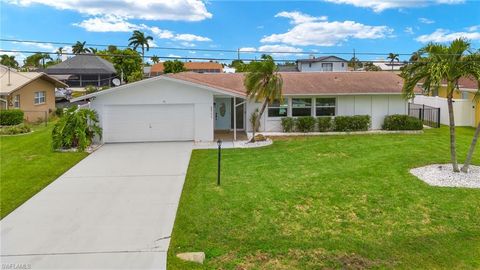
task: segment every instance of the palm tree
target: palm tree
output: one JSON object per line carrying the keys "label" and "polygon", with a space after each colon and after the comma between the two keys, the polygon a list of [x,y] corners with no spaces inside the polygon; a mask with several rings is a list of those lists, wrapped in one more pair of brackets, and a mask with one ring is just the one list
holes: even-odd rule
{"label": "palm tree", "polygon": [[387,57],[387,59],[390,59],[390,62],[392,69],[393,72],[393,62],[395,61],[399,62],[399,54],[392,53],[388,53],[390,54]]}
{"label": "palm tree", "polygon": [[254,99],[257,103],[263,100],[263,104],[253,127],[253,136],[251,141],[255,143],[255,133],[260,124],[260,120],[268,104],[275,100],[283,100],[282,91],[283,81],[281,75],[277,73],[277,67],[272,57],[268,55],[261,55],[261,61],[257,61],[251,62],[247,73],[244,78],[244,85],[247,90],[247,95],[250,99]]}
{"label": "palm tree", "polygon": [[82,54],[91,52],[90,49],[85,47],[86,43],[86,41],[82,42],[78,41],[72,46],[72,52],[75,54]]}
{"label": "palm tree", "polygon": [[19,65],[17,61],[15,60],[15,56],[11,55],[10,56],[5,54],[1,56],[0,64],[1,64],[5,66],[17,69]]}
{"label": "palm tree", "polygon": [[90,53],[95,54],[98,52],[98,49],[93,47],[89,47],[89,49]]}
{"label": "palm tree", "polygon": [[160,59],[158,56],[154,55],[151,57],[151,61],[155,64],[159,63]]}
{"label": "palm tree", "polygon": [[419,60],[421,56],[421,53],[418,51],[414,52],[413,52],[409,60],[410,62],[414,62]]}
{"label": "palm tree", "polygon": [[443,83],[446,83],[447,99],[449,116],[450,140],[450,153],[453,170],[455,172],[459,172],[456,150],[456,143],[455,124],[453,108],[453,94],[457,87],[459,78],[466,76],[472,76],[478,80],[480,77],[480,70],[477,62],[470,61],[471,56],[468,55],[471,47],[470,43],[463,39],[456,39],[448,46],[441,44],[431,43],[419,50],[421,56],[418,61],[411,63],[404,67],[401,75],[404,79],[403,90],[406,98],[413,98],[415,89],[418,82],[423,81],[423,88],[425,93],[429,94]]}
{"label": "palm tree", "polygon": [[57,59],[59,63],[61,60],[61,58],[63,54],[63,47],[59,47],[57,50],[56,55],[57,53]]}
{"label": "palm tree", "polygon": [[145,36],[145,34],[139,30],[135,30],[132,35],[129,39],[130,43],[129,42],[128,46],[133,46],[134,51],[135,50],[139,47],[141,47],[142,53],[142,62],[143,64],[144,57],[145,47],[148,52],[150,47],[149,45],[149,41],[153,41],[153,37],[149,36]]}

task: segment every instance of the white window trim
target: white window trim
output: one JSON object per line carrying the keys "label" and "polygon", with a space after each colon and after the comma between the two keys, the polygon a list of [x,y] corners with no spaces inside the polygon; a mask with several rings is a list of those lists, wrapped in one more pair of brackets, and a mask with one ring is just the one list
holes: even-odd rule
{"label": "white window trim", "polygon": [[[337,116],[338,104],[338,99],[337,97],[321,96],[317,96],[319,97],[315,97],[314,100],[315,106],[313,112],[314,110],[314,116],[317,117],[333,117]],[[319,98],[331,98],[335,99],[335,106],[318,106],[318,108],[330,108],[334,107],[335,109],[335,115],[333,116],[317,116],[316,113],[316,107],[317,109],[316,103],[316,99],[318,99]]]}
{"label": "white window trim", "polygon": [[[18,94],[19,95],[15,95],[14,98],[13,107],[16,108],[20,108],[21,104],[20,101],[20,95]],[[18,106],[15,105],[18,103]],[[17,99],[18,97],[18,101]]]}
{"label": "white window trim", "polygon": [[294,117],[292,118],[301,117],[305,117],[303,116],[293,116],[293,108],[294,110],[293,103],[293,99],[310,99],[311,101],[310,110],[311,108],[310,116],[314,116],[314,104],[315,98],[309,97],[302,97],[298,96],[300,97],[293,97],[291,98],[290,107],[291,109],[289,118],[290,117]]}
{"label": "white window trim", "polygon": [[[38,91],[34,92],[34,105],[41,105],[46,103],[46,91]],[[37,98],[37,92],[38,93],[43,93],[43,102],[37,102],[37,99],[40,100],[41,100],[41,98]]]}
{"label": "white window trim", "polygon": [[270,105],[271,104],[267,104],[266,112],[267,114],[267,118],[273,120],[277,120],[285,117],[289,117],[291,114],[291,105],[290,98],[284,97],[284,101],[286,101],[287,105],[286,110],[287,108],[287,115],[285,116],[270,116],[268,115],[269,111],[270,108],[273,109],[279,109],[283,107],[270,107]]}

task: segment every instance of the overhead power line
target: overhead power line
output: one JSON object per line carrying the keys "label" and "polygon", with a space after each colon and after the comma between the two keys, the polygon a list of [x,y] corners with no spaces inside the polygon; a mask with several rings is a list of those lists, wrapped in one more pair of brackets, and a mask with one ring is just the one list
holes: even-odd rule
{"label": "overhead power line", "polygon": [[[151,46],[149,48],[152,50],[166,50],[187,51],[210,52],[234,53],[238,54],[242,53],[253,54],[287,54],[308,55],[312,54],[317,55],[352,55],[352,52],[327,52],[305,51],[294,52],[290,51],[279,51],[257,50],[226,49],[218,49],[196,48],[173,47]],[[56,45],[72,46],[76,43],[74,42],[42,41],[34,40],[8,39],[0,39],[0,41],[6,42],[17,43],[49,44]],[[103,47],[114,46],[118,48],[128,48],[129,46],[124,45],[106,44],[102,44],[86,43],[84,47]],[[355,55],[387,56],[391,52],[355,52]],[[396,53],[400,56],[411,56],[413,53]]]}

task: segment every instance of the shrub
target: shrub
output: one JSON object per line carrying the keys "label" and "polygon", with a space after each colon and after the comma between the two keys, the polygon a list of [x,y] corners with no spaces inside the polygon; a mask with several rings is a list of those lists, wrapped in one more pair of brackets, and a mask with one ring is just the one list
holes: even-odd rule
{"label": "shrub", "polygon": [[285,117],[281,119],[282,129],[283,127],[283,132],[292,132],[295,124],[294,119],[291,117]]}
{"label": "shrub", "polygon": [[0,129],[0,135],[13,135],[18,134],[27,133],[31,131],[30,127],[26,126],[27,125],[19,124],[21,125],[10,126],[4,127]]}
{"label": "shrub", "polygon": [[310,132],[314,130],[315,124],[315,118],[311,116],[305,116],[303,117],[298,117],[295,122],[295,126],[298,131],[301,132]]}
{"label": "shrub", "polygon": [[368,115],[356,115],[354,116],[338,116],[334,118],[334,130],[343,132],[350,131],[366,131],[369,129],[370,125],[370,116]]}
{"label": "shrub", "polygon": [[407,115],[401,115],[395,114],[397,115],[392,115],[385,117],[383,127],[381,127],[385,130],[422,130],[423,128],[423,124],[421,120]]}
{"label": "shrub", "polygon": [[332,118],[330,117],[318,117],[317,119],[318,129],[320,132],[324,132],[328,131],[332,129]]}
{"label": "shrub", "polygon": [[56,108],[55,111],[55,115],[58,117],[62,117],[64,113],[64,108]]}
{"label": "shrub", "polygon": [[16,109],[11,109],[13,110],[0,110],[0,125],[4,125],[9,126],[17,125],[22,123],[24,118],[24,112],[20,110]]}
{"label": "shrub", "polygon": [[95,135],[101,136],[101,129],[98,125],[98,118],[97,114],[94,110],[83,108],[78,110],[75,105],[67,110],[55,125],[52,132],[52,141],[54,149],[61,149],[76,148],[81,151],[90,145]]}
{"label": "shrub", "polygon": [[93,93],[98,91],[98,88],[92,85],[87,85],[85,88],[85,93],[88,94]]}

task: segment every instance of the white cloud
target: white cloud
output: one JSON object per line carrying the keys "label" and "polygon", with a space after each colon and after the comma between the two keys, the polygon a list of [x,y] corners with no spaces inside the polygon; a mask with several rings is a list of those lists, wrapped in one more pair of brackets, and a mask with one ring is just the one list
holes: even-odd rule
{"label": "white cloud", "polygon": [[419,0],[415,1],[409,0],[324,0],[324,1],[333,3],[338,4],[349,4],[358,7],[369,8],[376,12],[381,12],[388,9],[394,9],[420,7],[436,4],[457,4],[465,2],[465,0]]}
{"label": "white cloud", "polygon": [[180,44],[185,47],[193,47],[197,46],[195,44],[190,42],[184,41],[185,42],[181,42]]}
{"label": "white cloud", "polygon": [[418,18],[419,22],[426,24],[431,24],[435,23],[435,21],[427,18],[422,18],[424,17],[420,18],[419,19]]}
{"label": "white cloud", "polygon": [[292,24],[297,24],[309,22],[320,21],[324,21],[328,19],[328,17],[327,16],[315,17],[296,11],[290,12],[284,11],[275,15],[275,17],[282,17],[290,19]]}
{"label": "white cloud", "polygon": [[107,15],[103,17],[95,17],[87,19],[79,23],[74,23],[73,25],[83,28],[87,31],[92,32],[131,32],[135,30],[140,29],[141,27],[132,23],[126,21],[124,18],[112,15]]}
{"label": "white cloud", "polygon": [[248,47],[240,48],[240,52],[245,53],[263,53],[270,54],[276,56],[288,56],[294,54],[296,54],[302,52],[302,49],[295,47],[284,45],[279,45],[275,44],[277,45],[264,45],[257,48],[252,47]]}
{"label": "white cloud", "polygon": [[476,25],[472,26],[465,28],[467,31],[471,32],[475,31],[480,30],[480,25]]}
{"label": "white cloud", "polygon": [[16,61],[21,65],[22,65],[23,61],[27,56],[25,54],[18,52],[9,52],[1,51],[4,49],[0,48],[0,55],[4,55],[5,54],[9,56],[14,56]]}
{"label": "white cloud", "polygon": [[180,55],[170,54],[169,53],[168,57],[173,57],[178,58],[182,57]]}
{"label": "white cloud", "polygon": [[21,46],[23,50],[33,50],[31,51],[39,50],[52,52],[56,52],[57,48],[57,47],[50,43],[45,43],[25,42],[12,42],[13,44],[17,44],[17,46]]}
{"label": "white cloud", "polygon": [[244,47],[239,49],[240,52],[253,53],[257,51],[257,48],[251,47]]}
{"label": "white cloud", "polygon": [[211,18],[212,14],[207,10],[204,2],[200,0],[173,0],[169,1],[147,0],[110,0],[106,1],[96,0],[41,0],[5,0],[9,3],[24,6],[29,6],[35,4],[40,4],[53,7],[62,10],[72,10],[83,14],[95,16],[102,16],[111,15],[121,17],[134,19],[157,20],[190,21],[200,21],[206,19]]}
{"label": "white cloud", "polygon": [[[321,17],[310,17],[314,20],[302,20],[305,22],[299,22],[298,18],[290,18],[292,23],[294,24],[294,27],[285,33],[268,35],[261,39],[261,42],[268,43],[282,43],[291,45],[304,46],[312,45],[319,46],[335,46],[351,38],[362,39],[373,39],[384,38],[391,35],[394,30],[386,26],[371,26],[352,21],[331,21],[321,21]],[[306,18],[310,15],[301,14]]]}
{"label": "white cloud", "polygon": [[199,42],[211,41],[211,39],[206,37],[196,35],[192,34],[177,34],[176,36],[175,34],[174,40],[187,41],[191,42],[192,41],[201,41]]}
{"label": "white cloud", "polygon": [[411,27],[406,27],[404,30],[405,33],[410,34],[414,34],[413,28]]}
{"label": "white cloud", "polygon": [[439,43],[452,41],[458,38],[465,38],[471,40],[480,40],[480,32],[452,32],[448,30],[442,29],[438,29],[433,32],[434,33],[423,35],[422,35],[416,38],[416,40],[422,43],[435,42],[439,42]]}
{"label": "white cloud", "polygon": [[[164,30],[157,27],[150,27],[149,30],[159,38],[162,39],[172,39],[174,36],[173,32],[169,30]],[[145,25],[143,25],[143,28],[149,28]]]}

